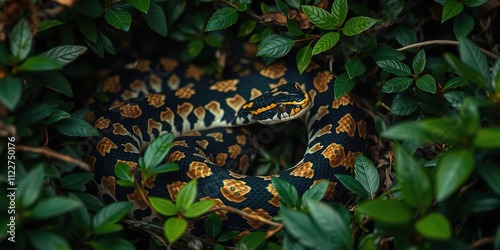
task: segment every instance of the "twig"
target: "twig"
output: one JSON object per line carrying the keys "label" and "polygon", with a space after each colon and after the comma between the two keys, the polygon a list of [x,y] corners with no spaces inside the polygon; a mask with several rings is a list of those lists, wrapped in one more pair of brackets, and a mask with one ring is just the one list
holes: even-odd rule
{"label": "twig", "polygon": [[[429,40],[431,41],[426,41],[412,44],[402,47],[396,50],[401,51],[408,50],[408,49],[421,47],[431,45],[452,45],[456,46],[460,43],[458,41],[450,40]],[[482,48],[479,48],[484,54],[491,58],[495,60],[499,60],[500,56]]]}
{"label": "twig", "polygon": [[470,244],[470,249],[474,249],[487,244],[493,243],[495,241],[495,237],[484,237]]}
{"label": "twig", "polygon": [[209,213],[212,212],[221,210],[225,210],[232,213],[235,213],[243,217],[248,217],[248,218],[262,222],[271,226],[279,227],[283,227],[283,224],[266,219],[261,217],[261,216],[249,214],[241,210],[228,206],[224,206],[226,207],[220,207],[209,211]]}
{"label": "twig", "polygon": [[282,225],[280,226],[279,226],[271,230],[267,231],[265,238],[266,239],[268,239],[283,229],[283,225]]}
{"label": "twig", "polygon": [[17,144],[16,149],[23,151],[35,153],[42,154],[48,157],[53,157],[60,160],[64,161],[68,163],[73,164],[88,172],[92,171],[91,170],[91,167],[85,162],[71,157],[71,156],[60,153],[53,150],[49,148],[43,147],[33,147],[25,145],[18,145]]}

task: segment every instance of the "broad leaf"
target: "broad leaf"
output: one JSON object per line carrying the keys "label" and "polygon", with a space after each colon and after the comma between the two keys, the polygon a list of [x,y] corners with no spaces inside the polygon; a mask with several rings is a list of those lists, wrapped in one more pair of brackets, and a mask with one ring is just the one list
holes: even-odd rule
{"label": "broad leaf", "polygon": [[260,44],[258,49],[257,56],[260,56],[274,58],[280,58],[284,56],[292,49],[294,42],[293,40],[276,34],[272,34],[263,39]]}
{"label": "broad leaf", "polygon": [[444,154],[440,159],[437,165],[434,182],[436,200],[439,202],[443,201],[456,191],[469,177],[475,165],[475,159],[472,150],[466,149],[455,149]]}
{"label": "broad leaf", "polygon": [[343,28],[343,33],[347,36],[353,36],[358,34],[368,29],[374,25],[377,21],[378,20],[371,18],[362,16],[358,16],[352,18],[347,21],[346,22]]}
{"label": "broad leaf", "polygon": [[209,20],[205,29],[207,31],[212,31],[217,30],[224,29],[234,24],[235,24],[238,19],[238,10],[234,8],[230,7],[225,7],[217,10],[212,16]]}

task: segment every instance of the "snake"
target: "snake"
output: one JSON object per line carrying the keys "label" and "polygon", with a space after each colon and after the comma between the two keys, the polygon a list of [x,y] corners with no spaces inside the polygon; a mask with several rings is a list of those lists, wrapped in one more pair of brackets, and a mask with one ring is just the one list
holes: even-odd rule
{"label": "snake", "polygon": [[[118,186],[113,167],[119,162],[127,164],[133,173],[137,173],[138,159],[151,141],[166,133],[173,133],[175,139],[165,161],[179,164],[179,170],[153,176],[145,182],[146,196],[162,197],[175,201],[179,192],[187,182],[196,178],[198,185],[197,200],[213,200],[216,208],[231,206],[248,214],[271,220],[279,212],[280,198],[269,176],[256,176],[244,174],[252,166],[259,140],[258,131],[267,126],[277,126],[293,119],[300,119],[307,127],[307,147],[302,157],[294,166],[273,175],[290,183],[300,195],[319,182],[327,181],[328,185],[323,201],[344,201],[349,197],[348,190],[336,179],[335,174],[352,174],[356,157],[364,152],[367,133],[365,117],[354,94],[347,94],[334,99],[335,74],[316,63],[311,63],[302,74],[298,71],[294,60],[282,60],[269,65],[253,61],[226,66],[231,72],[227,78],[214,77],[202,67],[193,63],[183,63],[171,57],[160,57],[155,59],[140,59],[111,74],[103,81],[102,90],[109,98],[108,106],[93,107],[89,115],[89,119],[100,135],[89,140],[89,152],[86,158],[93,169],[99,197],[106,202],[124,200],[134,203],[129,216],[145,221],[153,221],[155,217],[148,205],[134,188]],[[268,226],[263,221],[217,209],[216,213],[222,219],[224,228],[243,231],[267,230]],[[252,124],[258,124],[255,130],[250,129]]]}

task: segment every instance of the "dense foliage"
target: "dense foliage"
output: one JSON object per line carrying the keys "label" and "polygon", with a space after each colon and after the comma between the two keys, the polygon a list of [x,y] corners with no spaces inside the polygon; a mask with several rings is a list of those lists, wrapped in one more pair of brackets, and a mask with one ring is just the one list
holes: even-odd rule
{"label": "dense foliage", "polygon": [[[194,248],[199,244],[218,249],[234,242],[236,249],[406,249],[500,249],[500,40],[498,10],[500,2],[495,0],[446,0],[424,1],[384,0],[374,1],[352,0],[284,0],[266,1],[236,0],[81,0],[0,0],[0,159],[2,164],[0,197],[0,248],[6,249],[133,249],[142,245],[157,250],[163,247]],[[89,189],[93,176],[82,157],[85,152],[82,142],[83,138],[97,135],[96,130],[84,120],[88,110],[86,103],[89,99],[104,100],[96,80],[108,65],[121,62],[121,53],[132,48],[146,55],[167,42],[181,43],[182,59],[204,61],[208,73],[222,70],[213,55],[224,50],[226,44],[247,42],[258,45],[257,55],[268,63],[293,54],[301,73],[313,61],[335,66],[335,99],[354,89],[361,96],[372,127],[367,153],[356,158],[354,175],[337,175],[338,180],[354,194],[349,204],[329,204],[319,201],[327,189],[325,184],[316,185],[300,197],[294,187],[281,179],[272,178],[281,199],[281,211],[274,221],[267,221],[274,229],[268,232],[253,232],[243,237],[237,232],[222,230],[220,218],[210,211],[213,201],[194,201],[198,183],[192,181],[181,191],[175,203],[159,197],[148,197],[149,205],[168,219],[161,225],[131,221],[125,217],[132,204],[124,201],[104,205]],[[170,134],[153,141],[140,162],[140,169],[146,176],[176,170],[175,164],[161,164],[173,140]],[[189,220],[206,216],[205,227],[208,237],[201,239],[184,233]],[[118,184],[145,188],[125,166],[117,165]],[[264,167],[280,161],[264,154]]]}

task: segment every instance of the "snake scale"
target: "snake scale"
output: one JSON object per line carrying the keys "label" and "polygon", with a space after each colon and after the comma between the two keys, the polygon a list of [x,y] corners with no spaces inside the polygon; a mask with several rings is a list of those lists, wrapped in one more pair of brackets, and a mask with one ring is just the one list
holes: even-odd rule
{"label": "snake scale", "polygon": [[[154,217],[146,204],[132,188],[125,188],[117,185],[113,170],[116,162],[125,162],[132,169],[137,167],[138,158],[150,141],[162,134],[172,132],[176,138],[166,161],[179,163],[180,170],[159,175],[147,181],[146,188],[149,196],[165,197],[174,200],[180,189],[191,179],[198,179],[198,200],[213,199],[216,207],[231,206],[270,220],[279,210],[279,198],[269,176],[252,176],[240,174],[250,166],[255,151],[256,136],[243,125],[256,123],[256,116],[266,113],[264,119],[282,119],[300,114],[308,130],[308,146],[302,159],[294,166],[276,175],[292,184],[301,194],[317,182],[326,180],[330,183],[323,200],[340,201],[346,198],[346,189],[336,181],[335,174],[352,174],[355,157],[364,152],[367,129],[364,115],[356,105],[355,99],[349,94],[334,100],[334,74],[312,63],[303,74],[299,74],[293,62],[278,62],[268,66],[252,61],[250,67],[232,66],[231,70],[238,76],[233,79],[215,80],[200,67],[193,64],[180,63],[172,58],[162,57],[156,60],[140,60],[109,76],[103,84],[103,90],[114,102],[104,110],[93,108],[90,118],[101,136],[92,139],[93,151],[86,157],[93,167],[100,197],[105,201],[128,200],[134,204],[131,214],[140,220],[151,221]],[[221,210],[217,211],[226,228],[240,230],[263,230],[267,227],[262,222]],[[296,92],[294,99],[280,100],[283,96],[290,97],[292,92]],[[266,94],[271,100],[254,99]]]}

